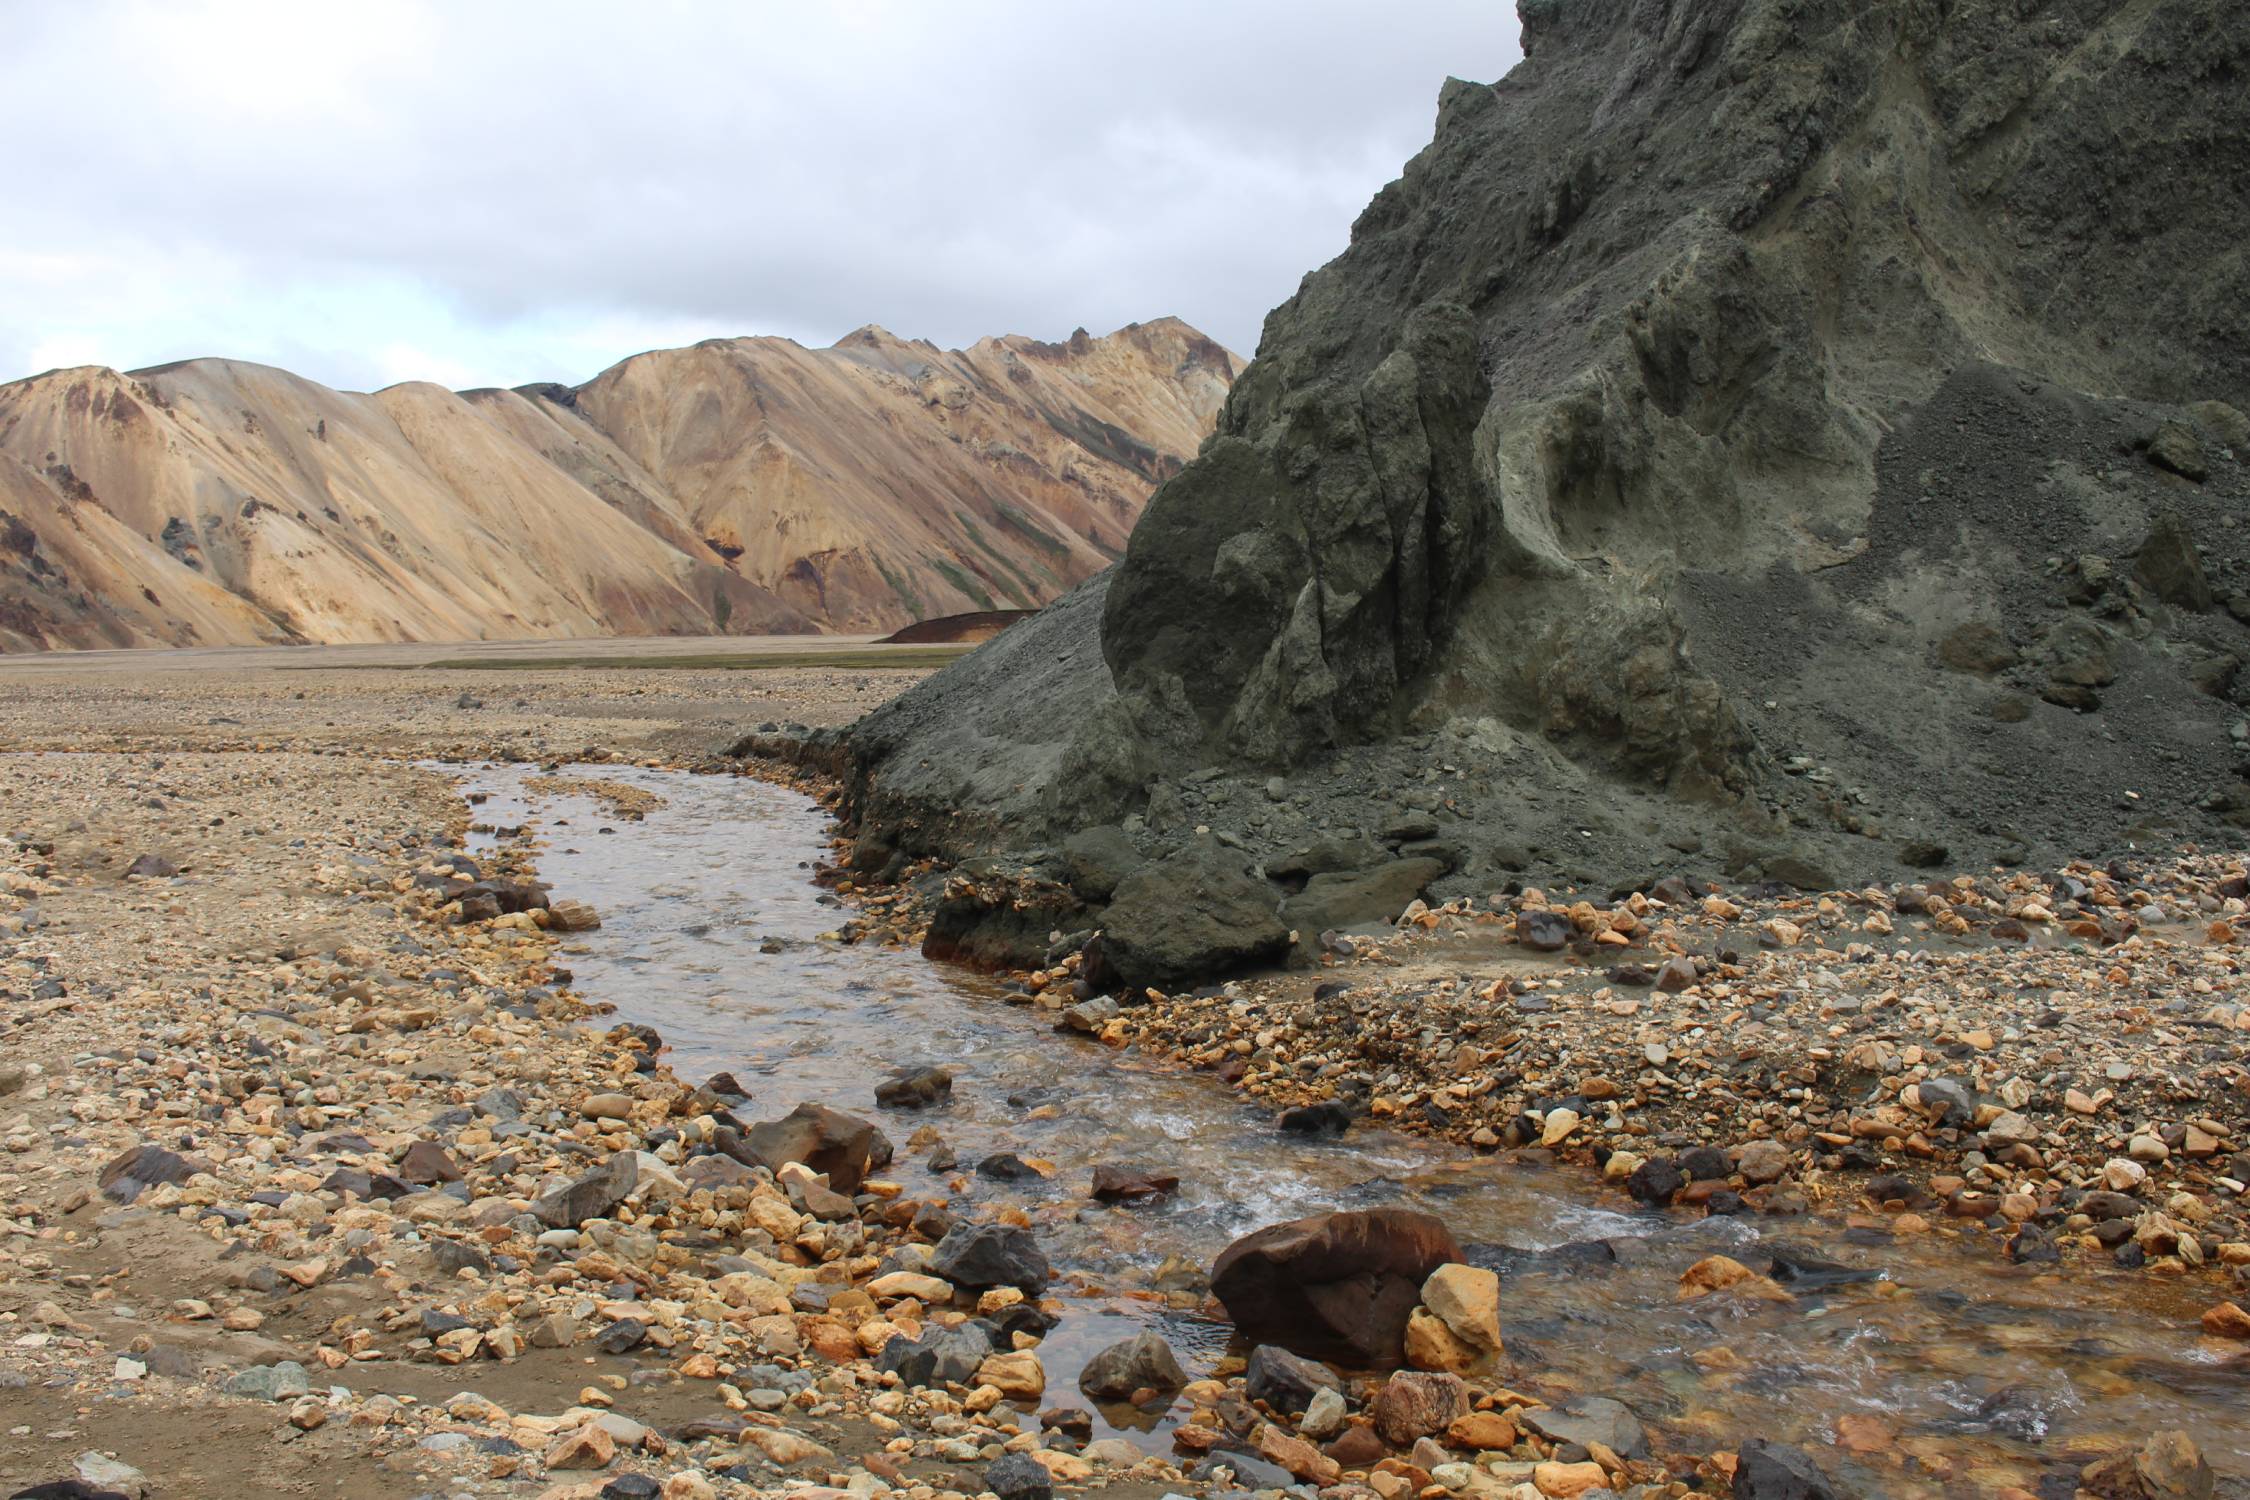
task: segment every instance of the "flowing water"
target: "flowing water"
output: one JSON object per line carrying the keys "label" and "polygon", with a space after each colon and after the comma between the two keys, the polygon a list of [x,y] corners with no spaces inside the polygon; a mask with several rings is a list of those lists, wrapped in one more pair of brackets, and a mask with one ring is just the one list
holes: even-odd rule
{"label": "flowing water", "polygon": [[[1510,1368],[1624,1400],[1645,1418],[1720,1449],[1754,1434],[1800,1442],[1877,1493],[1984,1493],[2008,1483],[2061,1488],[2096,1440],[2182,1427],[2199,1441],[2229,1493],[2250,1493],[2250,1354],[2200,1337],[2195,1320],[2214,1292],[2139,1273],[2009,1267],[1988,1241],[1967,1247],[1931,1236],[1895,1240],[1829,1219],[1696,1219],[1642,1210],[1581,1174],[1479,1158],[1427,1140],[1360,1127],[1335,1144],[1290,1138],[1218,1080],[1053,1031],[1053,1018],[987,980],[898,948],[824,940],[850,913],[809,879],[826,846],[824,814],[808,797],[752,780],[606,766],[563,769],[562,777],[623,782],[664,799],[640,821],[624,821],[594,797],[530,790],[528,768],[455,770],[484,823],[536,840],[538,870],[557,894],[593,903],[605,924],[565,947],[580,992],[662,1033],[673,1069],[692,1082],[726,1069],[755,1097],[737,1113],[764,1120],[809,1099],[877,1118],[901,1149],[884,1175],[968,1214],[1009,1203],[1031,1214],[1071,1309],[1041,1349],[1053,1401],[1075,1394],[1075,1371],[1089,1354],[1152,1320],[1198,1374],[1226,1351],[1227,1329],[1167,1303],[1161,1291],[1184,1262],[1199,1269],[1241,1232],[1322,1209],[1401,1204],[1437,1213],[1464,1244],[1542,1251],[1606,1240],[1608,1248],[1529,1257],[1478,1252],[1501,1267]],[[1843,1269],[1798,1283],[1792,1303],[1677,1302],[1679,1272],[1713,1250],[1762,1268],[1768,1255],[1806,1253]],[[872,1088],[898,1065],[940,1063],[955,1073],[952,1103],[927,1112],[876,1111]],[[1097,1161],[1175,1171],[1181,1191],[1153,1205],[1109,1208],[1086,1197]],[[1851,1413],[1892,1424],[1919,1467],[1903,1476],[1890,1458],[1855,1462],[1830,1445]],[[975,1174],[974,1163],[1001,1150],[1053,1166],[1046,1178],[1006,1182]],[[960,1164],[939,1174],[905,1142],[922,1124],[936,1127]],[[1161,1416],[1107,1408],[1103,1418],[1161,1448]]]}

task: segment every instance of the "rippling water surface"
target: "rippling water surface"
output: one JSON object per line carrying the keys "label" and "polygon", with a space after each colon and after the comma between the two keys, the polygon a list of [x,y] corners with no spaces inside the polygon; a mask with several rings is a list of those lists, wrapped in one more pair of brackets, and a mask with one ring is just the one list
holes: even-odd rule
{"label": "rippling water surface", "polygon": [[[769,1119],[808,1099],[877,1118],[901,1150],[889,1175],[916,1197],[1026,1208],[1061,1272],[1083,1274],[1071,1312],[1042,1349],[1053,1400],[1070,1394],[1078,1363],[1143,1320],[1156,1319],[1193,1370],[1225,1352],[1226,1329],[1161,1305],[1156,1282],[1170,1257],[1202,1267],[1231,1237],[1322,1208],[1403,1204],[1438,1213],[1464,1242],[1540,1250],[1602,1238],[1620,1244],[1615,1259],[1561,1258],[1509,1269],[1502,1302],[1512,1368],[1625,1400],[1645,1417],[1728,1448],[1747,1435],[1789,1437],[1878,1493],[1978,1494],[2075,1469],[2099,1440],[2184,1427],[2223,1475],[2222,1493],[2250,1493],[2250,1353],[2200,1337],[2194,1320],[2216,1291],[2134,1273],[2044,1274],[2003,1264],[1991,1244],[1856,1235],[1834,1219],[1694,1220],[1644,1212],[1580,1174],[1512,1165],[1368,1128],[1330,1145],[1289,1138],[1219,1081],[1053,1032],[1051,1014],[1007,1002],[994,984],[902,949],[823,941],[849,914],[808,878],[825,848],[823,814],[809,798],[755,781],[605,766],[564,769],[566,779],[622,781],[665,799],[641,821],[625,821],[592,797],[532,793],[527,767],[456,771],[465,791],[485,794],[478,820],[535,838],[540,872],[557,894],[592,902],[605,924],[567,949],[579,990],[660,1031],[683,1078],[730,1070],[755,1097],[739,1114]],[[1774,1249],[1805,1251],[1863,1275],[1781,1305],[1675,1301],[1680,1270],[1717,1249],[1759,1267]],[[1155,1206],[1106,1208],[1085,1197],[1094,1162],[1166,1168],[1182,1178],[1180,1194]],[[875,1111],[872,1088],[897,1065],[939,1062],[955,1071],[953,1103],[928,1112]],[[1830,1449],[1839,1416],[1856,1412],[1894,1423],[1911,1468]],[[1053,1165],[1051,1176],[1021,1183],[976,1177],[973,1163],[1002,1150]],[[932,1173],[906,1140],[926,1123],[961,1159],[954,1172]],[[1109,1411],[1118,1427],[1156,1428],[1153,1416]]]}

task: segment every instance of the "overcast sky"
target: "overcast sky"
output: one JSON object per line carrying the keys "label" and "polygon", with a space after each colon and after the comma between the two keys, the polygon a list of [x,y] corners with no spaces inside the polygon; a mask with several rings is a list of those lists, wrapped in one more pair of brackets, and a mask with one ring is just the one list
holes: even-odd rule
{"label": "overcast sky", "polygon": [[76,0],[10,5],[0,64],[0,129],[13,148],[0,196],[0,380],[72,363],[137,366],[214,353],[273,363],[348,389],[423,377],[457,387],[587,378],[628,353],[715,336],[767,332],[825,344],[867,321],[953,346],[1000,331],[1051,337],[1177,313],[1247,355],[1266,310],[1345,244],[1351,218],[1428,138],[1443,77],[1496,78],[1517,60],[1515,18],[1506,0],[1141,0],[1132,4],[899,0],[895,3],[303,3]]}

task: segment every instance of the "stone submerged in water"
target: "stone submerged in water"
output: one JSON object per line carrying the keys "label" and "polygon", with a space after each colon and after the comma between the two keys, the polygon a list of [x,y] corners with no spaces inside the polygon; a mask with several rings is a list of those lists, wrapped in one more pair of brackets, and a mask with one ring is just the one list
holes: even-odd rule
{"label": "stone submerged in water", "polygon": [[1597,1443],[1624,1458],[1640,1458],[1647,1454],[1646,1438],[1640,1422],[1629,1408],[1614,1399],[1597,1396],[1578,1396],[1550,1409],[1526,1411],[1521,1421],[1532,1431],[1557,1443],[1573,1443],[1589,1448]]}
{"label": "stone submerged in water", "polygon": [[2078,1478],[2081,1491],[2104,1500],[2212,1500],[2216,1487],[2215,1474],[2191,1438],[2180,1430],[2155,1432],[2138,1450],[2113,1456],[2088,1465]]}
{"label": "stone submerged in water", "polygon": [[1098,1164],[1093,1168],[1091,1196],[1101,1202],[1135,1202],[1172,1193],[1179,1187],[1179,1178],[1173,1173],[1109,1164]]}
{"label": "stone submerged in water", "polygon": [[1211,1287],[1242,1334],[1307,1355],[1362,1365],[1396,1365],[1402,1357],[1406,1328],[1431,1271],[1463,1257],[1451,1232],[1435,1217],[1399,1208],[1319,1215],[1262,1229],[1229,1245],[1214,1264]]}
{"label": "stone submerged in water", "polygon": [[928,1108],[950,1100],[954,1079],[950,1070],[939,1066],[902,1067],[876,1086],[874,1093],[878,1107],[905,1109]]}
{"label": "stone submerged in water", "polygon": [[1082,1391],[1099,1400],[1115,1401],[1130,1398],[1137,1390],[1166,1391],[1180,1389],[1188,1380],[1170,1346],[1156,1333],[1144,1330],[1133,1338],[1105,1348],[1086,1363],[1078,1380]]}

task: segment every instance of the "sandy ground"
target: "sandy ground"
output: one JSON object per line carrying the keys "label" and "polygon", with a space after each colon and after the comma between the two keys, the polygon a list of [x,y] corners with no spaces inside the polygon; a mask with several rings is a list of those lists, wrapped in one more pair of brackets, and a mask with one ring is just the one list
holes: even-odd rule
{"label": "sandy ground", "polygon": [[[931,1496],[975,1491],[1003,1445],[1033,1446],[1032,1409],[887,1389],[866,1356],[890,1335],[962,1318],[907,1295],[853,1293],[908,1236],[873,1210],[776,1186],[723,1156],[688,1161],[679,1145],[711,1134],[716,1106],[589,1019],[555,953],[565,905],[477,919],[455,856],[471,814],[444,777],[413,762],[446,755],[694,760],[734,721],[849,718],[913,672],[300,670],[293,652],[221,661],[8,663],[0,676],[0,1382],[0,1494],[68,1479],[131,1495],[502,1493],[584,1495],[633,1472],[676,1499],[796,1484]],[[640,1164],[631,1192],[585,1227],[555,1192],[614,1171],[621,1157]],[[592,1342],[630,1320],[645,1325],[638,1348],[614,1353]],[[1141,1456],[1118,1453],[1124,1494],[1163,1484],[1125,1474]],[[1057,1455],[1062,1468],[1109,1474],[1100,1456]],[[470,874],[511,877],[505,856]]]}

